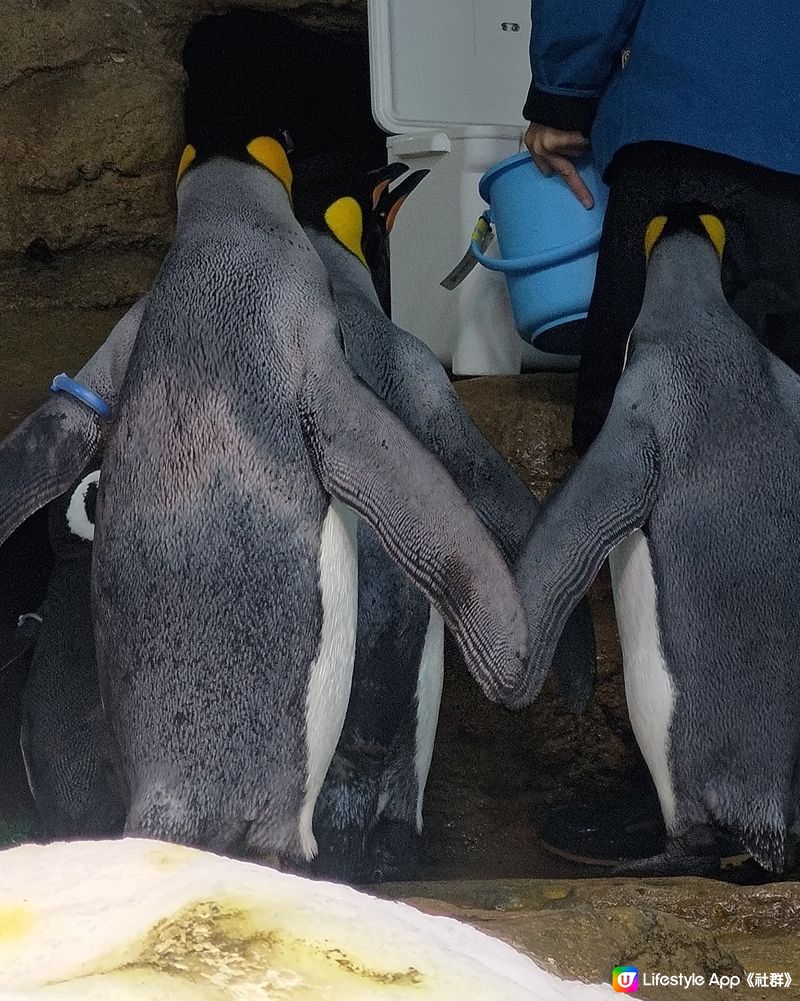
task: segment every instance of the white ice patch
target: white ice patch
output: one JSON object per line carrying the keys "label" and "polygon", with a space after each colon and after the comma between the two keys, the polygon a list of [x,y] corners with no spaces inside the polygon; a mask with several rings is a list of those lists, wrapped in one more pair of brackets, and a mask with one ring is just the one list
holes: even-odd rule
{"label": "white ice patch", "polygon": [[95,528],[94,523],[90,521],[87,515],[85,502],[91,484],[100,482],[100,470],[95,470],[87,475],[78,485],[72,495],[66,513],[67,524],[72,534],[79,538],[92,542],[94,538]]}
{"label": "white ice patch", "polygon": [[402,903],[377,899],[344,886],[306,879],[257,865],[152,840],[124,840],[27,845],[2,852],[0,866],[0,908],[4,935],[0,935],[0,998],[16,1001],[186,999],[325,999],[329,1001],[465,1001],[585,1001],[615,997],[611,987],[562,980],[503,942],[451,918],[424,914]]}
{"label": "white ice patch", "polygon": [[415,768],[417,787],[416,823],[418,832],[422,832],[423,822],[422,812],[424,793],[432,758],[443,684],[444,664],[444,625],[441,616],[431,607],[425,641],[420,660],[416,697],[417,701],[417,714]]}
{"label": "white ice patch", "polygon": [[648,543],[643,531],[637,530],[616,547],[609,559],[618,628],[621,642],[626,696],[631,724],[638,744],[655,784],[666,826],[670,829],[675,817],[675,795],[669,761],[669,733],[675,701],[674,687],[663,653],[658,622],[657,597]]}
{"label": "white ice patch", "polygon": [[322,612],[322,625],[320,643],[316,659],[310,668],[306,704],[306,730],[307,770],[306,793],[299,824],[302,851],[307,860],[317,854],[317,844],[312,828],[314,807],[326,775],[342,729],[349,699],[356,644],[358,571],[357,562],[356,517],[345,507],[332,499],[322,527],[319,565]]}

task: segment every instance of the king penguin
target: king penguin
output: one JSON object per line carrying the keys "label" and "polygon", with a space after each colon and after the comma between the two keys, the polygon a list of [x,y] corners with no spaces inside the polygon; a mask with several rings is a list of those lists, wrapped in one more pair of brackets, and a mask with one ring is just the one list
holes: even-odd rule
{"label": "king penguin", "polygon": [[[117,778],[126,807],[125,834],[161,838],[210,848],[308,859],[315,854],[312,813],[346,714],[355,645],[357,574],[350,508],[374,528],[386,549],[448,622],[469,668],[490,698],[514,705],[527,653],[524,614],[508,568],[490,537],[440,464],[346,367],[327,272],[292,213],[284,128],[279,119],[232,107],[231,114],[200,123],[184,152],[178,172],[178,216],[174,240],[145,303],[105,444],[93,548],[92,592],[98,671]],[[34,509],[58,496],[96,453],[103,437],[82,401],[60,394],[33,414],[0,446],[0,543]]]}
{"label": "king penguin", "polygon": [[533,698],[564,620],[610,554],[624,666],[625,688],[633,730],[656,786],[669,839],[664,855],[635,864],[635,872],[702,873],[718,862],[717,834],[733,837],[763,868],[780,873],[786,861],[788,836],[797,825],[800,772],[800,688],[796,653],[800,645],[800,507],[800,379],[765,348],[726,302],[719,276],[726,228],[710,209],[682,204],[651,220],[643,240],[648,263],[643,306],[630,335],[626,364],[602,433],[538,519],[516,572],[527,610],[533,657],[527,698]]}
{"label": "king penguin", "polygon": [[98,685],[90,601],[92,545],[96,500],[100,470],[96,461],[64,496],[48,504],[49,536],[55,559],[43,604],[36,615],[40,623],[23,695],[21,744],[28,780],[40,822],[40,834],[50,838],[114,836],[122,831],[125,813],[113,787],[112,766]]}
{"label": "king penguin", "polygon": [[[21,682],[19,738],[29,786],[38,817],[38,832],[47,838],[107,836],[121,832],[125,818],[111,773],[107,730],[103,716],[97,673],[90,596],[90,577],[97,483],[103,446],[108,437],[110,422],[73,398],[71,405],[55,399],[30,418],[27,437],[52,481],[46,487],[56,491],[69,475],[69,463],[59,458],[58,449],[67,443],[91,461],[65,492],[42,507],[0,547],[0,558],[13,572],[14,594],[27,602],[3,658],[25,663],[25,675]],[[120,390],[145,304],[143,297],[116,323],[108,337],[78,373],[74,385],[85,388],[111,413]],[[46,576],[41,580],[41,546],[47,545]],[[42,520],[44,539],[28,530]],[[45,495],[33,495],[30,502],[37,506]]]}
{"label": "king penguin", "polygon": [[[363,520],[358,527],[359,592],[358,623],[352,692],[342,735],[317,807],[315,822],[321,845],[319,864],[328,875],[364,881],[408,876],[413,871],[418,838],[423,825],[423,797],[434,746],[444,668],[444,633],[441,617],[388,558],[374,532]],[[517,557],[540,507],[535,497],[472,422],[440,363],[422,341],[391,323],[381,306],[371,276],[372,264],[381,260],[398,210],[428,171],[416,171],[389,188],[409,168],[396,163],[365,175],[348,167],[346,158],[326,158],[298,164],[294,209],[327,269],[341,325],[345,354],[351,368],[395,413],[423,445],[439,458],[511,564]],[[568,623],[556,660],[556,671],[574,710],[581,711],[591,696],[595,663],[593,631],[585,602]]]}

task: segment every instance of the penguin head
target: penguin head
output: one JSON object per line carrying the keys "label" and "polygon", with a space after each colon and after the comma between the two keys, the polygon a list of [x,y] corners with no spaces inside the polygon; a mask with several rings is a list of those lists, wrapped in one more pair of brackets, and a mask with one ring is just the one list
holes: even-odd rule
{"label": "penguin head", "polygon": [[685,202],[671,205],[652,218],[646,227],[644,239],[644,252],[648,264],[656,246],[668,241],[672,236],[683,233],[690,233],[700,237],[712,245],[721,263],[726,237],[725,227],[719,216],[713,209],[698,202]]}
{"label": "penguin head", "polygon": [[212,159],[222,157],[262,166],[276,176],[291,196],[292,174],[287,155],[292,148],[287,125],[295,115],[299,98],[293,78],[293,66],[303,43],[304,33],[300,27],[277,16],[255,11],[238,11],[223,15],[206,17],[193,28],[183,49],[183,63],[187,78],[184,105],[185,148],[178,169],[177,184],[191,171]]}
{"label": "penguin head", "polygon": [[[290,19],[288,12],[255,11],[239,5],[226,13],[209,15],[196,22],[188,33],[182,55],[188,86],[185,98],[186,141],[196,144],[193,138],[204,122],[225,122],[240,114],[259,121],[265,117],[290,133],[298,159],[339,151],[363,150],[371,155],[370,163],[378,163],[385,150],[385,135],[373,119],[370,96],[369,48],[366,28],[344,32],[321,31]],[[280,5],[300,8],[299,3]],[[205,3],[205,7],[224,5]]]}
{"label": "penguin head", "polygon": [[334,239],[365,267],[374,273],[379,266],[400,207],[429,171],[421,170],[412,172],[392,189],[391,183],[409,170],[405,164],[396,163],[366,172],[355,169],[339,156],[338,163],[332,167],[326,158],[319,158],[319,162],[304,161],[299,170],[295,199],[295,213],[302,225],[310,227]]}
{"label": "penguin head", "polygon": [[57,557],[89,556],[94,536],[96,508],[100,471],[99,465],[93,464],[86,469],[82,475],[65,493],[50,504],[48,510],[49,533],[51,547]]}

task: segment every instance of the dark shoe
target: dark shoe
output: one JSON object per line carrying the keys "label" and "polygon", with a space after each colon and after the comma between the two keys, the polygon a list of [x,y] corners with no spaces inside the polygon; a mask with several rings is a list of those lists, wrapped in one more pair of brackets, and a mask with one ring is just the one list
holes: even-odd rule
{"label": "dark shoe", "polygon": [[537,823],[537,831],[543,847],[554,855],[582,864],[614,868],[627,861],[660,855],[666,848],[666,834],[656,794],[646,787],[638,788],[623,796],[613,791],[607,795],[594,794],[577,797],[549,811]]}

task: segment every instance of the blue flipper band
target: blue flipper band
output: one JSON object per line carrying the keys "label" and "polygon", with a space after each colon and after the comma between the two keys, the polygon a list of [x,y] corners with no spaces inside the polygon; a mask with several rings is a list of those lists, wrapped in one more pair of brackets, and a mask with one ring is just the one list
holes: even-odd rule
{"label": "blue flipper band", "polygon": [[82,402],[103,419],[111,418],[111,407],[97,394],[88,388],[62,373],[54,378],[49,390],[54,393],[65,392]]}

